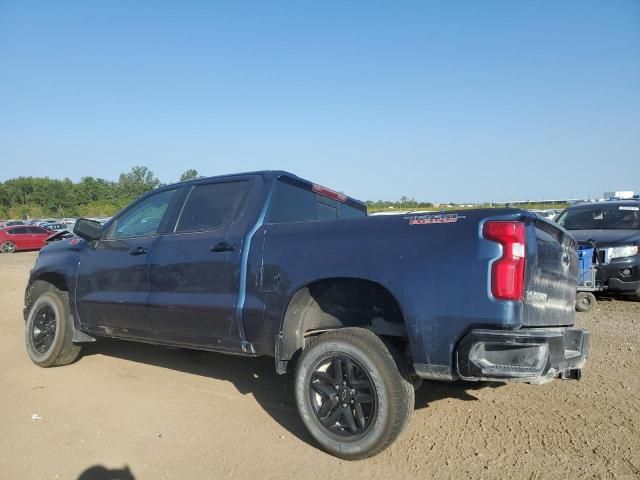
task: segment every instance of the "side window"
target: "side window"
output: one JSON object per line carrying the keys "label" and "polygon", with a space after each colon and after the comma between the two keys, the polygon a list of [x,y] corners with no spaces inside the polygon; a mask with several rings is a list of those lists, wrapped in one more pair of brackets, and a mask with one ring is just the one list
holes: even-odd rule
{"label": "side window", "polygon": [[196,185],[191,190],[176,225],[175,232],[187,232],[207,230],[230,224],[240,216],[249,188],[249,181],[235,181],[230,182]]}
{"label": "side window", "polygon": [[47,230],[39,227],[27,227],[29,231],[29,233],[34,234],[47,234],[52,233]]}
{"label": "side window", "polygon": [[557,224],[561,225],[559,226],[564,226],[567,216],[567,211],[565,211],[555,220]]}
{"label": "side window", "polygon": [[152,195],[139,203],[113,222],[106,239],[117,239],[131,237],[156,235],[162,219],[177,190],[168,190],[163,192]]}
{"label": "side window", "polygon": [[14,229],[9,232],[11,234],[27,234],[28,232],[28,231],[27,227],[19,227]]}

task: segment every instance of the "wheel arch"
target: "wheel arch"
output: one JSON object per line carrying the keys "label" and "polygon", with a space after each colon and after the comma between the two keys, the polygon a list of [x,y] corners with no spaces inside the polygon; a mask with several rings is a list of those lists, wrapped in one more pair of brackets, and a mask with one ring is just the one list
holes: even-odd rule
{"label": "wheel arch", "polygon": [[275,349],[276,369],[279,373],[285,373],[291,360],[295,359],[305,347],[305,339],[326,331],[350,327],[361,327],[366,328],[383,337],[391,337],[399,341],[408,343],[408,338],[403,311],[398,301],[388,288],[378,282],[362,278],[352,277],[335,277],[316,280],[301,287],[292,295],[285,310],[280,327]]}
{"label": "wheel arch", "polygon": [[24,318],[26,323],[28,318],[29,310],[32,300],[33,288],[36,282],[41,281],[48,283],[60,290],[66,292],[69,296],[69,311],[72,318],[71,326],[72,328],[72,338],[74,343],[95,342],[95,338],[82,331],[73,299],[73,293],[70,288],[72,284],[64,274],[57,272],[46,271],[33,276],[30,280],[25,291],[24,310]]}
{"label": "wheel arch", "polygon": [[[71,284],[63,273],[46,271],[47,272],[41,272],[32,276],[29,280],[27,287],[25,290],[24,307],[24,317],[26,322],[28,312],[28,308],[32,301],[33,288],[36,282],[41,281],[48,283],[54,286],[59,290],[67,292],[71,295],[69,285]],[[70,306],[73,313],[73,305]]]}

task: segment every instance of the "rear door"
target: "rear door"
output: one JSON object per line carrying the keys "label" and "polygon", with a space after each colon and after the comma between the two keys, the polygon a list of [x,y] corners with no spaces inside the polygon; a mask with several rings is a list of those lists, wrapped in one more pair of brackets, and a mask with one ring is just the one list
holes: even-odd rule
{"label": "rear door", "polygon": [[144,198],[130,207],[108,224],[100,240],[84,250],[80,263],[77,277],[76,300],[81,323],[91,330],[122,336],[141,337],[149,337],[149,327],[146,317],[146,300],[149,288],[148,274],[149,260],[158,232],[162,230],[175,203],[177,189],[162,190]]}
{"label": "rear door", "polygon": [[9,232],[13,237],[11,239],[16,245],[18,249],[30,249],[35,248],[35,243],[29,232],[28,227],[16,227]]}
{"label": "rear door", "polygon": [[219,180],[200,183],[191,186],[183,206],[171,230],[160,236],[151,256],[150,269],[150,287],[148,299],[148,316],[151,327],[157,337],[171,342],[215,346],[219,348],[234,348],[238,346],[240,338],[235,320],[235,309],[239,293],[239,284],[243,237],[247,229],[247,218],[243,214],[260,178],[254,177],[234,177],[234,180]]}
{"label": "rear door", "polygon": [[32,245],[33,243],[33,248],[42,248],[46,239],[54,233],[43,228],[35,226],[30,226],[32,227],[27,227],[30,234]]}

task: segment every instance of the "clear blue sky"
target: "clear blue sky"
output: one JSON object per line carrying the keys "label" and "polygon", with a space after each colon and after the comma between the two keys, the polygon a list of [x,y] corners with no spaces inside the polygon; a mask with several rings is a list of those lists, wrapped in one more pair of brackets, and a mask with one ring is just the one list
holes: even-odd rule
{"label": "clear blue sky", "polygon": [[476,201],[596,195],[612,189],[640,189],[640,1],[362,1],[201,1],[113,1],[93,2],[0,0],[0,181],[17,176],[84,177],[115,178],[135,165],[147,165],[163,182],[174,182],[187,167],[209,175],[261,169],[284,169],[363,199],[398,199],[401,195],[434,201]]}

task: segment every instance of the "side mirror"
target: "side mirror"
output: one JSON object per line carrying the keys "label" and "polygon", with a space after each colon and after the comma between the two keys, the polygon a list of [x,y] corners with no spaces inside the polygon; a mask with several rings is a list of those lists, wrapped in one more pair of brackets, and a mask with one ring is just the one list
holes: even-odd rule
{"label": "side mirror", "polygon": [[77,220],[74,226],[73,231],[74,234],[88,241],[99,240],[100,238],[100,234],[101,226],[100,222],[93,220],[82,218]]}

